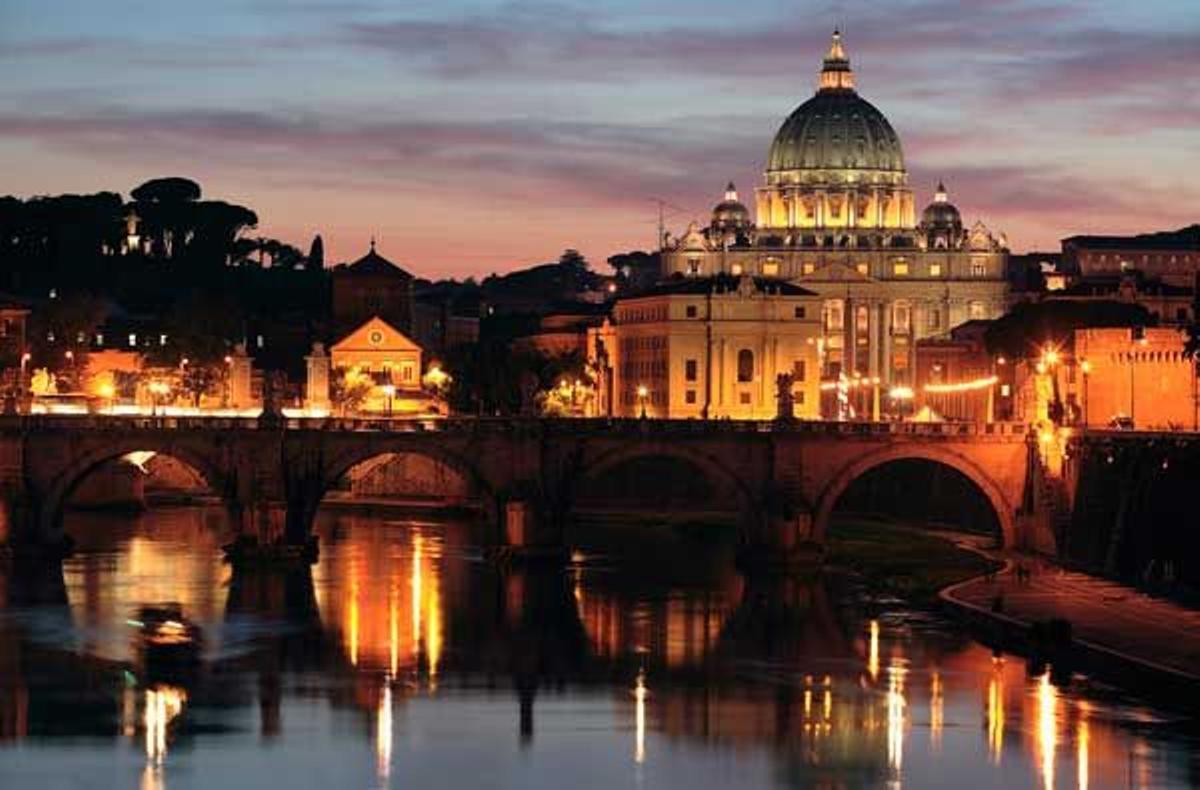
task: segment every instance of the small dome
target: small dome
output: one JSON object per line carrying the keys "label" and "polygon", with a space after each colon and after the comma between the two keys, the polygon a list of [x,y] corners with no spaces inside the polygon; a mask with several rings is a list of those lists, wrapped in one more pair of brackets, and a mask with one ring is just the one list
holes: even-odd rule
{"label": "small dome", "polygon": [[751,222],[749,211],[745,205],[740,202],[738,194],[734,184],[730,182],[727,187],[723,201],[715,206],[712,213],[712,227],[723,229],[741,229],[749,226]]}
{"label": "small dome", "polygon": [[925,208],[922,215],[922,225],[928,228],[951,228],[960,229],[962,225],[960,212],[949,200],[944,184],[939,183],[932,203]]}

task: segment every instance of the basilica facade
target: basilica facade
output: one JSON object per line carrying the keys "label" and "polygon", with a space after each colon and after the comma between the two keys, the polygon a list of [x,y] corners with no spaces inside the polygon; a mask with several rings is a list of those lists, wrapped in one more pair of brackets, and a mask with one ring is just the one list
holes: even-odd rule
{"label": "basilica facade", "polygon": [[723,275],[785,280],[819,296],[821,308],[820,367],[822,381],[837,381],[859,376],[892,387],[914,384],[916,341],[941,334],[968,320],[998,318],[1006,309],[1007,240],[979,222],[967,227],[942,183],[918,217],[917,199],[909,183],[900,139],[884,115],[856,92],[854,72],[837,31],[819,76],[817,91],[785,120],[769,148],[764,183],[755,191],[753,217],[732,183],[705,226],[693,223],[679,236],[663,238],[663,277],[705,279]]}

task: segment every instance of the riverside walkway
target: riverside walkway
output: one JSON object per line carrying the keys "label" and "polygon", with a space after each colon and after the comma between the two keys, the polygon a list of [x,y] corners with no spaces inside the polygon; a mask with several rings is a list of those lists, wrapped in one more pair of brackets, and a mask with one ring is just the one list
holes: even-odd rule
{"label": "riverside walkway", "polygon": [[[1027,628],[1038,621],[1061,619],[1071,622],[1073,638],[1077,646],[1092,654],[1171,675],[1200,689],[1200,612],[1151,596],[1119,583],[1059,568],[1047,563],[1035,567],[1028,581],[1020,581],[1011,565],[993,578],[980,577],[952,586],[942,592],[942,599],[976,615],[1014,626]],[[998,594],[1003,595],[1003,613],[992,613],[992,602]],[[988,554],[998,559],[1010,559],[1028,564],[1030,559]]]}

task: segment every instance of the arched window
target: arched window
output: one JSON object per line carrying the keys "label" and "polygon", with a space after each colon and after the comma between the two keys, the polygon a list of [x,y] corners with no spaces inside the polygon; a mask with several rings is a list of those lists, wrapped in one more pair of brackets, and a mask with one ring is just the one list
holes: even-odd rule
{"label": "arched window", "polygon": [[743,349],[738,352],[737,363],[737,381],[740,383],[752,382],[754,375],[754,355],[752,351],[748,349]]}

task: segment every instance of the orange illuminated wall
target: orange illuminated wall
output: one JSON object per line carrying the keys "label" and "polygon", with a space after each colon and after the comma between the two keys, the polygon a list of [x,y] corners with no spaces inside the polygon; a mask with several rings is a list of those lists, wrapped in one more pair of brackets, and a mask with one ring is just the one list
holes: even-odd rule
{"label": "orange illuminated wall", "polygon": [[1179,330],[1170,328],[1146,328],[1139,334],[1130,328],[1078,329],[1075,335],[1076,374],[1075,393],[1087,425],[1094,427],[1106,427],[1114,416],[1132,416],[1136,429],[1196,428],[1196,386],[1195,363],[1183,355],[1184,335]]}

